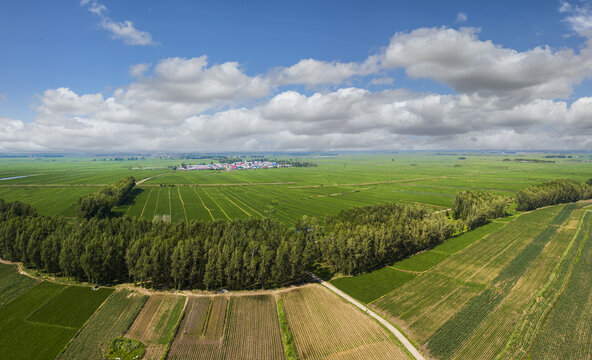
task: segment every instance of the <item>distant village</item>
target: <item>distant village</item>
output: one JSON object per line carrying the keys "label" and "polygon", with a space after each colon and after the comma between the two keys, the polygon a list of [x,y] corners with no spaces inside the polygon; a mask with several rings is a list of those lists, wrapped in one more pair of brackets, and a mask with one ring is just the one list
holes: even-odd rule
{"label": "distant village", "polygon": [[293,167],[289,164],[281,164],[277,162],[267,161],[240,161],[242,162],[224,163],[216,163],[197,165],[182,165],[176,168],[177,171],[185,171],[208,170],[233,170],[256,169],[281,168],[288,167]]}

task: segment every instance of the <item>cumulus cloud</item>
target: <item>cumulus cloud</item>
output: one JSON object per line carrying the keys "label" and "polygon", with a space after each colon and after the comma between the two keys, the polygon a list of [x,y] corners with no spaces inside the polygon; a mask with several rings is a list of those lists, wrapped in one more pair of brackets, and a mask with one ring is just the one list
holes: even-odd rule
{"label": "cumulus cloud", "polygon": [[101,94],[91,94],[79,95],[67,88],[50,89],[46,91],[39,98],[37,122],[45,124],[67,123],[71,126],[78,126],[89,121],[101,120],[112,123],[148,124],[163,124],[169,126],[181,123],[189,116],[225,106],[236,105],[248,100],[265,96],[269,93],[269,87],[263,78],[247,76],[236,62],[230,62],[208,66],[206,56],[194,58],[168,58],[161,61],[156,65],[151,73],[147,73],[150,65],[142,63],[131,67],[130,73],[138,78],[126,87],[116,89],[111,96],[106,98]]}
{"label": "cumulus cloud", "polygon": [[[556,50],[540,47],[525,51],[516,51],[479,38],[479,30],[472,28],[451,29],[443,27],[419,29],[409,32],[395,34],[385,48],[360,63],[329,62],[306,58],[292,66],[274,69],[264,75],[248,75],[237,61],[210,65],[206,56],[190,58],[171,57],[154,64],[140,63],[130,67],[131,83],[108,93],[80,94],[69,88],[48,89],[38,97],[36,105],[37,115],[32,123],[0,116],[0,151],[267,151],[425,149],[589,149],[592,145],[592,96],[576,99],[570,104],[565,100],[572,92],[575,85],[590,75],[592,55],[587,47],[575,52],[569,49]],[[393,68],[402,68],[410,79],[426,78],[448,85],[454,90],[448,94],[415,91],[387,86],[396,83],[388,75]],[[357,76],[369,76],[369,85],[382,85],[376,91],[354,86],[348,81]],[[282,86],[305,84],[309,89],[303,92]],[[332,84],[331,90],[311,91],[318,84]]]}
{"label": "cumulus cloud", "polygon": [[404,68],[410,78],[428,78],[448,85],[460,93],[472,93],[487,96],[505,96],[520,100],[531,100],[535,98],[566,98],[571,94],[574,85],[592,73],[592,51],[587,48],[576,54],[571,48],[555,51],[548,47],[538,47],[522,52],[502,47],[490,41],[478,40],[479,29],[469,28],[454,29],[442,27],[443,28],[423,28],[408,32],[395,34],[390,43],[378,60],[383,68]]}
{"label": "cumulus cloud", "polygon": [[322,84],[340,84],[356,75],[368,75],[376,70],[376,65],[369,62],[365,62],[361,64],[352,62],[348,63],[336,62],[338,61],[328,62],[311,59],[305,59],[300,61],[296,64],[286,68],[277,68],[273,70],[269,76],[273,83],[278,85],[295,84],[315,85]]}
{"label": "cumulus cloud", "polygon": [[468,18],[466,13],[462,12],[460,12],[457,14],[456,23],[461,23],[466,22]]}
{"label": "cumulus cloud", "polygon": [[156,44],[149,33],[144,31],[140,31],[135,28],[133,22],[126,20],[122,22],[116,22],[104,14],[108,9],[103,5],[94,0],[81,0],[81,6],[86,7],[88,11],[96,15],[100,18],[99,26],[110,33],[112,38],[123,40],[126,45],[154,45]]}

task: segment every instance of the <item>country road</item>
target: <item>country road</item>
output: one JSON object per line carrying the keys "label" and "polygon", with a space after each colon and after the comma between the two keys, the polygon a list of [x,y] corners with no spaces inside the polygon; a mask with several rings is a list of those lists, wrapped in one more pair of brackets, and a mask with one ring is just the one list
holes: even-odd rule
{"label": "country road", "polygon": [[426,360],[423,356],[409,341],[401,332],[390,323],[379,315],[374,312],[348,295],[331,284],[322,280],[314,275],[313,276],[319,283],[346,300],[355,306],[359,308],[378,321],[383,325],[396,336],[396,337],[411,354],[418,360]]}

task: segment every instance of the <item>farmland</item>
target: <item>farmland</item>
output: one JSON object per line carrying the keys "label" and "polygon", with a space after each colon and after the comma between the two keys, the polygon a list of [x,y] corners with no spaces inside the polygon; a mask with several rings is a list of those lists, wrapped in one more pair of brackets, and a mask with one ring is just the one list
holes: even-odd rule
{"label": "farmland", "polygon": [[[448,239],[430,249],[359,276],[338,275],[329,281],[397,326],[428,358],[444,359],[545,358],[588,358],[592,355],[591,301],[592,217],[589,201],[518,212],[511,206],[510,215]],[[104,359],[109,343],[118,338],[140,340],[146,347],[145,359],[286,359],[290,351],[300,359],[406,359],[411,357],[389,331],[373,319],[322,286],[296,283],[297,287],[223,294],[142,290],[127,284],[95,291],[44,272],[45,281],[18,273],[15,266],[0,263],[0,347],[10,359]],[[167,159],[115,162],[70,158],[56,160],[8,159],[0,161],[0,176],[13,179],[0,180],[0,198],[31,203],[43,214],[74,217],[77,198],[130,174],[141,181],[127,201],[115,208],[115,215],[173,222],[199,220],[208,222],[270,217],[290,225],[303,216],[321,217],[357,206],[386,202],[421,203],[444,214],[458,191],[466,189],[486,190],[512,198],[516,190],[545,180],[569,177],[581,181],[590,177],[592,164],[560,160],[556,163],[519,163],[494,155],[467,156],[466,161],[447,155],[414,153],[406,154],[355,154],[307,160],[318,162],[318,167],[235,171],[174,172],[168,168],[179,161]],[[260,255],[248,251],[236,257],[244,270]],[[231,254],[231,250],[221,246],[216,251]],[[198,269],[181,268],[187,276]],[[156,256],[152,250],[137,256]],[[172,253],[159,260],[170,261]],[[96,264],[102,270],[110,264]]]}
{"label": "farmland", "polygon": [[14,359],[54,359],[66,345],[70,339],[86,321],[103,301],[111,294],[112,290],[106,289],[95,293],[89,287],[67,286],[44,281],[37,284],[0,308],[0,347],[7,358]]}
{"label": "farmland", "polygon": [[146,345],[146,352],[143,359],[159,360],[163,355],[167,346],[173,339],[177,324],[182,314],[186,298],[181,296],[167,295],[157,295],[150,296],[142,310],[128,331],[125,336],[140,341]]}
{"label": "farmland", "polygon": [[147,299],[147,296],[125,290],[121,290],[114,293],[95,314],[88,322],[85,326],[68,345],[64,352],[57,358],[62,359],[99,359],[104,357],[107,352],[108,346],[112,339],[123,336],[127,330],[132,324]]}
{"label": "farmland", "polygon": [[405,359],[410,358],[389,334],[386,330],[352,305],[345,302],[325,288],[318,285],[312,285],[293,290],[280,293],[285,313],[293,335],[296,349],[301,359]]}
{"label": "farmland", "polygon": [[129,201],[117,209],[118,213],[149,220],[166,215],[173,222],[195,219],[207,221],[236,219],[252,217],[271,217],[291,225],[303,215],[319,217],[353,207],[384,202],[417,202],[440,208],[450,207],[455,193],[465,189],[487,190],[509,196],[515,191],[546,180],[567,177],[582,181],[588,177],[592,164],[561,160],[557,163],[523,163],[503,160],[508,157],[475,154],[462,161],[453,156],[425,153],[402,153],[398,154],[358,154],[340,155],[328,158],[302,157],[317,163],[318,167],[249,170],[237,171],[196,171],[174,172],[167,167],[179,164],[180,160],[152,159],[129,161],[95,161],[91,158],[68,158],[49,160],[19,159],[0,159],[0,178],[28,176],[0,181],[0,197],[8,201],[18,200],[33,204],[42,214],[74,216],[77,198],[125,176],[134,176],[138,181],[143,180]]}
{"label": "farmland", "polygon": [[284,359],[283,349],[274,297],[268,295],[241,296],[189,297],[184,318],[180,326],[178,334],[171,348],[168,359]]}
{"label": "farmland", "polygon": [[[331,282],[353,296],[370,303],[371,307],[402,328],[432,356],[438,359],[470,359],[519,358],[531,354],[535,358],[555,358],[551,346],[564,346],[561,358],[586,358],[589,354],[589,343],[585,338],[589,332],[589,319],[585,316],[589,311],[589,270],[584,270],[587,263],[581,262],[590,233],[590,212],[581,206],[571,205],[551,207],[494,222],[450,240],[426,252],[416,255],[375,272],[353,277],[340,278]],[[415,277],[400,284],[382,274],[389,269],[411,272]],[[392,285],[394,289],[381,296],[383,283]],[[573,320],[566,322],[562,319],[571,316]],[[574,293],[568,295],[569,288]]]}

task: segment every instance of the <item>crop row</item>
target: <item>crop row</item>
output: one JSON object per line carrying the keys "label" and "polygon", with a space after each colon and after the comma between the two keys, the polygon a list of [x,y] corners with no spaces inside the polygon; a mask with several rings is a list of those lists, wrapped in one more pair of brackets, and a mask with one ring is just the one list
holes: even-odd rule
{"label": "crop row", "polygon": [[63,353],[57,358],[62,360],[81,359],[103,359],[107,351],[108,345],[112,339],[123,336],[134,320],[147,300],[147,296],[125,290],[119,290],[109,297],[103,305],[69,344]]}
{"label": "crop row", "polygon": [[557,227],[553,224],[561,220],[565,220],[575,208],[575,205],[566,205],[555,217],[534,239],[503,268],[484,291],[467,302],[464,307],[445,323],[428,339],[427,346],[431,354],[442,359],[450,358],[473,333],[492,311],[497,307],[540,254],[545,246],[557,234]]}
{"label": "crop row", "polygon": [[[549,313],[542,328],[539,332],[529,355],[534,359],[549,359],[553,358],[570,359],[588,359],[592,357],[592,297],[590,291],[592,287],[592,230],[588,221],[588,226],[584,230],[583,245],[580,252],[576,256],[576,262],[564,291],[558,299]],[[590,215],[588,211],[588,220]]]}
{"label": "crop row", "polygon": [[176,324],[181,316],[186,298],[181,296],[169,295],[157,295],[151,295],[140,313],[126,334],[127,337],[141,341],[146,347],[146,352],[144,358],[148,360],[159,360],[165,352],[166,347],[173,338]]}
{"label": "crop row", "polygon": [[[406,328],[418,341],[423,342],[456,313],[472,298],[484,289],[489,280],[496,276],[504,266],[536,236],[540,228],[540,223],[548,222],[559,210],[555,208],[548,208],[522,215],[502,228],[495,230],[488,236],[472,243],[415,278],[372,303],[372,307]],[[443,247],[448,245],[444,242]]]}
{"label": "crop row", "polygon": [[282,304],[293,336],[296,349],[301,359],[324,359],[328,358],[345,359],[369,359],[369,353],[373,354],[372,359],[408,359],[407,355],[390,337],[388,332],[362,312],[319,285],[312,285],[281,293]]}

